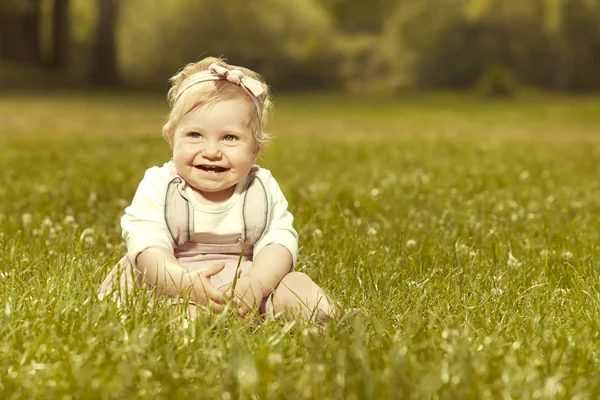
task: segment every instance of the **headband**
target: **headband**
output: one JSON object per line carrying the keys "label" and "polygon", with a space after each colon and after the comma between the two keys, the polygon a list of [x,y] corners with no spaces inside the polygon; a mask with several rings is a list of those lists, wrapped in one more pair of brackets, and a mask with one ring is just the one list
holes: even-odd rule
{"label": "headband", "polygon": [[242,71],[235,69],[230,70],[213,63],[205,70],[196,73],[190,76],[184,81],[179,90],[174,102],[176,102],[187,89],[201,82],[226,80],[241,87],[249,94],[256,107],[259,119],[262,120],[262,104],[258,98],[264,91],[263,85],[260,81],[244,75]]}

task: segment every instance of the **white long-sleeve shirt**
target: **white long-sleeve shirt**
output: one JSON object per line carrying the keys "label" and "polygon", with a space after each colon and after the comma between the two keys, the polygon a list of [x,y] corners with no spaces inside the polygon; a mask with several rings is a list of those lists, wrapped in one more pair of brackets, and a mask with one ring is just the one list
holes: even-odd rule
{"label": "white long-sleeve shirt", "polygon": [[[164,248],[172,251],[176,246],[168,230],[165,219],[165,195],[168,184],[172,177],[170,161],[161,167],[153,167],[147,170],[136,192],[131,205],[127,207],[121,221],[123,237],[126,240],[129,260],[135,266],[137,257],[141,252],[150,247]],[[234,243],[240,236],[242,229],[242,218],[239,203],[241,199],[240,193],[244,186],[244,180],[238,184],[232,197],[226,202],[214,205],[206,205],[198,202],[188,185],[188,196],[194,209],[194,230],[191,240],[195,242],[214,244]],[[254,247],[253,252],[254,257],[269,244],[281,244],[291,253],[295,266],[298,249],[298,236],[293,227],[293,215],[287,210],[288,204],[279,186],[269,171],[260,167],[257,173],[266,183],[266,188],[270,191],[272,202],[268,230]]]}

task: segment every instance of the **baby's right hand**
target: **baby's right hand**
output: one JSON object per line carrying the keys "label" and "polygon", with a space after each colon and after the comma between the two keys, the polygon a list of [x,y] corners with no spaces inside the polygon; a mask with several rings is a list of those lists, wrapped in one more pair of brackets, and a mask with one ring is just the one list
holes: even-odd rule
{"label": "baby's right hand", "polygon": [[202,270],[190,272],[184,275],[184,280],[183,289],[189,291],[189,298],[200,306],[204,306],[211,310],[218,312],[222,311],[225,300],[222,293],[213,286],[210,282],[210,277],[217,274],[223,270],[225,266],[225,263],[219,263]]}

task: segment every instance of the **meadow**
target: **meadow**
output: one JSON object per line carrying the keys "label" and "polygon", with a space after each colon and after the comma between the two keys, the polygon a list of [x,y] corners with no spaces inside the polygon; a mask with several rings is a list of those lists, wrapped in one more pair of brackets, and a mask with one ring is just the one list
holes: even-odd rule
{"label": "meadow", "polygon": [[8,93],[0,97],[0,399],[72,398],[77,399],[304,399],[592,399],[600,397],[600,180],[600,98],[532,94],[512,100],[491,100],[450,93],[404,95],[396,98],[365,98],[334,95],[278,95],[268,130],[274,137],[259,163],[273,172],[288,199],[300,237],[299,270],[310,274],[342,307],[360,307],[369,315],[370,323],[352,319],[323,328],[281,319],[257,325],[245,323],[228,313],[189,321],[161,303],[149,310],[142,293],[121,304],[96,299],[96,289],[125,250],[118,221],[147,168],[168,161],[171,151],[159,132],[168,109],[161,95]]}

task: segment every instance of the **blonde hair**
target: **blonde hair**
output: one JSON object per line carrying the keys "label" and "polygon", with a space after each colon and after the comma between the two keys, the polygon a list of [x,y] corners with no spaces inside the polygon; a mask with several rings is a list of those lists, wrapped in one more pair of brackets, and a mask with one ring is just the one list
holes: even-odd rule
{"label": "blonde hair", "polygon": [[173,147],[173,139],[176,126],[184,115],[201,106],[207,105],[211,106],[220,101],[238,98],[246,98],[255,106],[249,94],[242,88],[225,80],[203,82],[195,85],[180,93],[181,84],[189,77],[198,72],[207,70],[210,64],[215,64],[228,69],[237,69],[243,72],[245,76],[251,77],[262,83],[264,92],[256,98],[261,104],[262,112],[258,110],[250,116],[248,123],[256,143],[256,150],[257,154],[263,149],[269,140],[269,135],[263,131],[267,116],[272,104],[269,88],[265,81],[258,73],[246,68],[228,64],[223,59],[214,57],[207,57],[195,63],[190,63],[170,79],[171,85],[167,97],[171,110],[167,121],[164,125],[162,131],[163,136]]}

